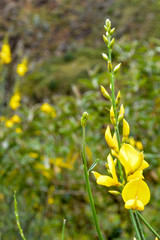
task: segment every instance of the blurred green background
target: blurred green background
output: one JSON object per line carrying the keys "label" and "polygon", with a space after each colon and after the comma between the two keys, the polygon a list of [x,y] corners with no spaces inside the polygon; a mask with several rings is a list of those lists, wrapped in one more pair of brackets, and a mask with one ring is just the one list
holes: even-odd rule
{"label": "blurred green background", "polygon": [[[90,114],[87,129],[87,154],[89,167],[98,157],[100,161],[96,167],[97,171],[106,174],[105,163],[107,154],[109,150],[104,138],[104,132],[109,120],[109,102],[105,101],[100,92],[101,83],[109,92],[109,83],[106,64],[100,54],[106,51],[102,38],[104,31],[103,27],[106,17],[112,21],[112,26],[116,28],[115,34],[116,42],[113,53],[113,60],[115,64],[121,62],[122,66],[116,81],[116,93],[121,90],[122,98],[125,108],[125,116],[131,127],[131,135],[136,141],[141,141],[144,147],[145,159],[149,162],[150,166],[144,174],[151,191],[151,200],[143,213],[144,217],[158,230],[160,221],[160,155],[159,151],[160,143],[160,19],[160,1],[154,0],[139,1],[133,0],[96,0],[25,0],[21,1],[7,0],[0,0],[0,46],[4,44],[4,38],[11,45],[12,61],[1,68],[0,85],[1,114],[0,121],[0,204],[0,240],[21,239],[17,228],[14,214],[13,193],[16,189],[20,220],[26,239],[52,239],[56,240],[61,239],[62,219],[67,218],[65,240],[83,239],[81,240],[97,239],[86,191],[80,154],[82,133],[80,123],[81,114],[86,111]],[[120,197],[114,197],[107,192],[107,188],[96,185],[94,177],[90,176],[92,188],[101,229],[106,239],[133,239],[134,235],[128,214]],[[20,77],[16,72],[17,65],[26,57],[28,63],[28,70],[26,74]],[[10,108],[10,99],[17,91],[21,94],[21,105],[15,109]],[[146,239],[154,239],[153,235],[145,227]],[[19,120],[12,119],[14,115],[19,116]],[[47,107],[43,109],[44,103],[48,103]]]}

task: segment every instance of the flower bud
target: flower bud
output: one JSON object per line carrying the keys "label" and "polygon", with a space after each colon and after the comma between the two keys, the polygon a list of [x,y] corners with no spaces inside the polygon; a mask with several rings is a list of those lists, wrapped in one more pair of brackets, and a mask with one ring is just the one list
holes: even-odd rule
{"label": "flower bud", "polygon": [[101,85],[101,92],[104,97],[109,100],[111,100],[111,98],[109,94],[105,88]]}
{"label": "flower bud", "polygon": [[112,28],[110,32],[111,36],[114,32],[115,30],[115,28]]}
{"label": "flower bud", "polygon": [[111,72],[112,72],[112,65],[110,61],[108,61],[108,71]]}
{"label": "flower bud", "polygon": [[81,126],[84,127],[87,125],[88,115],[87,111],[86,113],[85,111],[82,115],[81,120]]}
{"label": "flower bud", "polygon": [[111,28],[111,21],[108,19],[106,19],[105,25],[107,28]]}
{"label": "flower bud", "polygon": [[115,40],[114,37],[110,43],[109,47],[112,48],[113,48],[114,42],[115,44]]}
{"label": "flower bud", "polygon": [[102,55],[103,59],[107,61],[108,63],[109,59],[108,56],[104,53],[102,53]]}
{"label": "flower bud", "polygon": [[125,110],[124,109],[123,103],[120,108],[118,119],[118,123],[119,122],[123,119]]}
{"label": "flower bud", "polygon": [[121,66],[121,63],[119,63],[114,69],[114,74],[116,74],[119,70]]}
{"label": "flower bud", "polygon": [[104,41],[107,45],[108,47],[108,38],[104,35],[103,34],[103,39]]}
{"label": "flower bud", "polygon": [[119,105],[121,99],[121,95],[120,91],[119,91],[116,98],[116,105]]}
{"label": "flower bud", "polygon": [[109,190],[108,192],[113,195],[116,196],[120,195],[122,194],[118,191],[113,190]]}
{"label": "flower bud", "polygon": [[128,138],[130,131],[130,127],[127,121],[123,118],[123,136],[124,138]]}
{"label": "flower bud", "polygon": [[110,111],[110,118],[111,122],[115,127],[116,123],[116,120],[114,112],[113,106],[112,104]]}

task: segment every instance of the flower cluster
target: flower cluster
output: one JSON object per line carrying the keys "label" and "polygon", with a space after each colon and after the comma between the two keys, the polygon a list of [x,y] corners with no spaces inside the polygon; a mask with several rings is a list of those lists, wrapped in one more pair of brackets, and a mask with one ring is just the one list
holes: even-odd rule
{"label": "flower cluster", "polygon": [[11,97],[10,102],[9,104],[12,109],[15,110],[20,106],[21,97],[19,92],[17,92]]}
{"label": "flower cluster", "polygon": [[[106,33],[103,38],[108,48],[108,55],[103,53],[102,56],[107,61],[109,74],[110,74],[112,97],[102,85],[101,90],[103,96],[107,99],[111,101],[110,115],[110,119],[113,126],[116,132],[112,135],[111,130],[109,125],[105,132],[105,139],[111,151],[107,158],[106,166],[110,176],[106,175],[102,175],[97,172],[93,172],[97,182],[97,184],[106,186],[107,187],[117,187],[119,191],[109,191],[110,193],[117,194],[121,194],[125,204],[125,209],[135,209],[140,211],[144,210],[144,206],[149,202],[150,198],[150,191],[147,185],[144,180],[143,172],[149,165],[144,159],[143,151],[141,153],[138,149],[143,149],[141,142],[137,142],[137,149],[134,148],[133,144],[130,144],[130,140],[129,136],[130,132],[130,127],[128,123],[124,117],[125,110],[123,104],[119,107],[121,96],[119,91],[115,99],[114,92],[114,77],[120,68],[121,64],[119,64],[113,69],[111,61],[111,54],[114,43],[114,39],[115,38],[111,39],[113,33],[115,29],[111,29],[111,23],[107,18],[105,27]],[[123,119],[123,124],[122,139],[120,138],[119,129],[119,123],[120,125]],[[117,171],[120,174],[117,177]]]}

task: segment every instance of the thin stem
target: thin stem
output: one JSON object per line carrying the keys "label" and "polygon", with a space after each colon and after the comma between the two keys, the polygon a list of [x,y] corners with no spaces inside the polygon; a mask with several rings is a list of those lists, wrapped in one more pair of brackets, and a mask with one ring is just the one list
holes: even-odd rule
{"label": "thin stem", "polygon": [[136,232],[138,240],[141,240],[141,238],[137,225],[133,212],[130,208],[129,211],[129,212],[131,219],[131,220]]}
{"label": "thin stem", "polygon": [[25,235],[24,237],[23,231],[20,224],[18,212],[17,206],[16,193],[15,191],[14,193],[14,203],[15,213],[16,221],[19,231],[20,234],[23,240],[26,240]]}
{"label": "thin stem", "polygon": [[103,239],[100,229],[97,217],[94,203],[92,194],[90,185],[89,180],[89,174],[87,170],[86,153],[85,148],[86,150],[85,144],[86,146],[85,135],[85,127],[83,127],[83,132],[82,149],[82,154],[83,166],[85,178],[86,186],[89,199],[91,208],[94,221],[98,236],[100,240],[104,240]]}
{"label": "thin stem", "polygon": [[159,240],[160,238],[160,236],[153,228],[144,218],[137,210],[136,212],[139,217],[148,228]]}
{"label": "thin stem", "polygon": [[134,212],[135,219],[137,223],[138,228],[141,236],[142,240],[145,240],[145,237],[143,231],[142,226],[139,220],[139,218],[137,214],[137,212]]}
{"label": "thin stem", "polygon": [[62,240],[64,240],[64,233],[65,229],[66,219],[63,220],[62,235]]}
{"label": "thin stem", "polygon": [[[111,95],[113,106],[114,113],[116,121],[116,123],[115,130],[118,143],[119,148],[121,147],[120,134],[119,135],[118,120],[116,108],[115,92],[114,85],[114,74],[112,70],[111,75],[111,91],[112,95]],[[118,165],[120,176],[122,183],[124,180],[124,178],[121,164],[119,160],[118,161]],[[108,49],[109,55],[108,53],[109,57],[110,63],[112,59],[111,56],[111,50],[112,52],[111,48]],[[110,38],[109,40],[109,45],[110,43]]]}

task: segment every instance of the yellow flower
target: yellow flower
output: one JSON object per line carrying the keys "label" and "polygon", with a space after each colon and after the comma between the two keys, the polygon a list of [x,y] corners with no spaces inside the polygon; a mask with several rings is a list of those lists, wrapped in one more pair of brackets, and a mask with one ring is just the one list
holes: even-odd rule
{"label": "yellow flower", "polygon": [[43,111],[43,112],[51,114],[51,115],[53,118],[56,117],[56,112],[54,108],[47,103],[44,103],[41,107],[41,111]]}
{"label": "yellow flower", "polygon": [[125,208],[128,209],[136,209],[140,211],[144,210],[144,206],[149,202],[150,198],[150,191],[146,183],[140,178],[132,180],[126,184],[122,192],[122,197],[125,203]]}
{"label": "yellow flower", "polygon": [[53,197],[49,197],[48,200],[48,204],[51,205],[55,202],[54,201]]}
{"label": "yellow flower", "polygon": [[9,44],[6,43],[2,45],[2,48],[0,54],[0,58],[2,63],[5,64],[9,64],[12,60],[11,56],[11,52]]}
{"label": "yellow flower", "polygon": [[119,150],[117,141],[116,136],[115,134],[112,138],[112,136],[110,131],[110,127],[108,126],[105,132],[105,139],[109,147],[115,151],[116,152],[120,151]]}
{"label": "yellow flower", "polygon": [[11,97],[9,105],[10,105],[10,106],[13,110],[17,109],[20,105],[20,103],[21,97],[19,92],[17,92]]}
{"label": "yellow flower", "polygon": [[27,64],[27,60],[25,58],[21,63],[17,65],[17,72],[20,76],[24,76],[25,74],[28,70]]}
{"label": "yellow flower", "polygon": [[123,120],[123,136],[124,138],[128,138],[130,131],[130,127],[128,123],[124,118]]}
{"label": "yellow flower", "polygon": [[16,128],[15,131],[16,133],[20,134],[22,131],[22,129],[20,128]]}
{"label": "yellow flower", "polygon": [[38,158],[39,155],[37,154],[39,153],[31,152],[28,154],[31,158]]}
{"label": "yellow flower", "polygon": [[113,177],[110,177],[106,175],[102,175],[97,172],[92,171],[92,172],[94,175],[97,181],[97,184],[102,185],[109,187],[112,186],[116,186],[118,187],[122,184],[118,182],[117,174],[116,173],[115,164],[111,155],[109,154],[107,158],[108,162],[108,165],[107,165],[112,176]]}
{"label": "yellow flower", "polygon": [[137,141],[136,144],[137,149],[141,150],[139,151],[143,150],[143,144],[139,141]]}
{"label": "yellow flower", "polygon": [[130,137],[129,140],[129,144],[130,144],[134,147],[136,142],[133,137]]}
{"label": "yellow flower", "polygon": [[8,120],[5,122],[5,126],[8,128],[11,128],[14,124],[12,120]]}
{"label": "yellow flower", "polygon": [[12,116],[11,121],[13,121],[13,123],[20,123],[21,121],[20,117],[19,116],[15,114],[14,116],[13,114],[13,118]]}
{"label": "yellow flower", "polygon": [[7,119],[6,118],[5,116],[0,116],[0,121],[3,122]]}
{"label": "yellow flower", "polygon": [[149,165],[144,159],[143,152],[140,153],[134,149],[135,148],[128,144],[123,144],[119,152],[119,159],[122,165],[124,166],[126,173],[127,176],[132,174],[136,172],[138,170],[142,170],[148,167]]}

